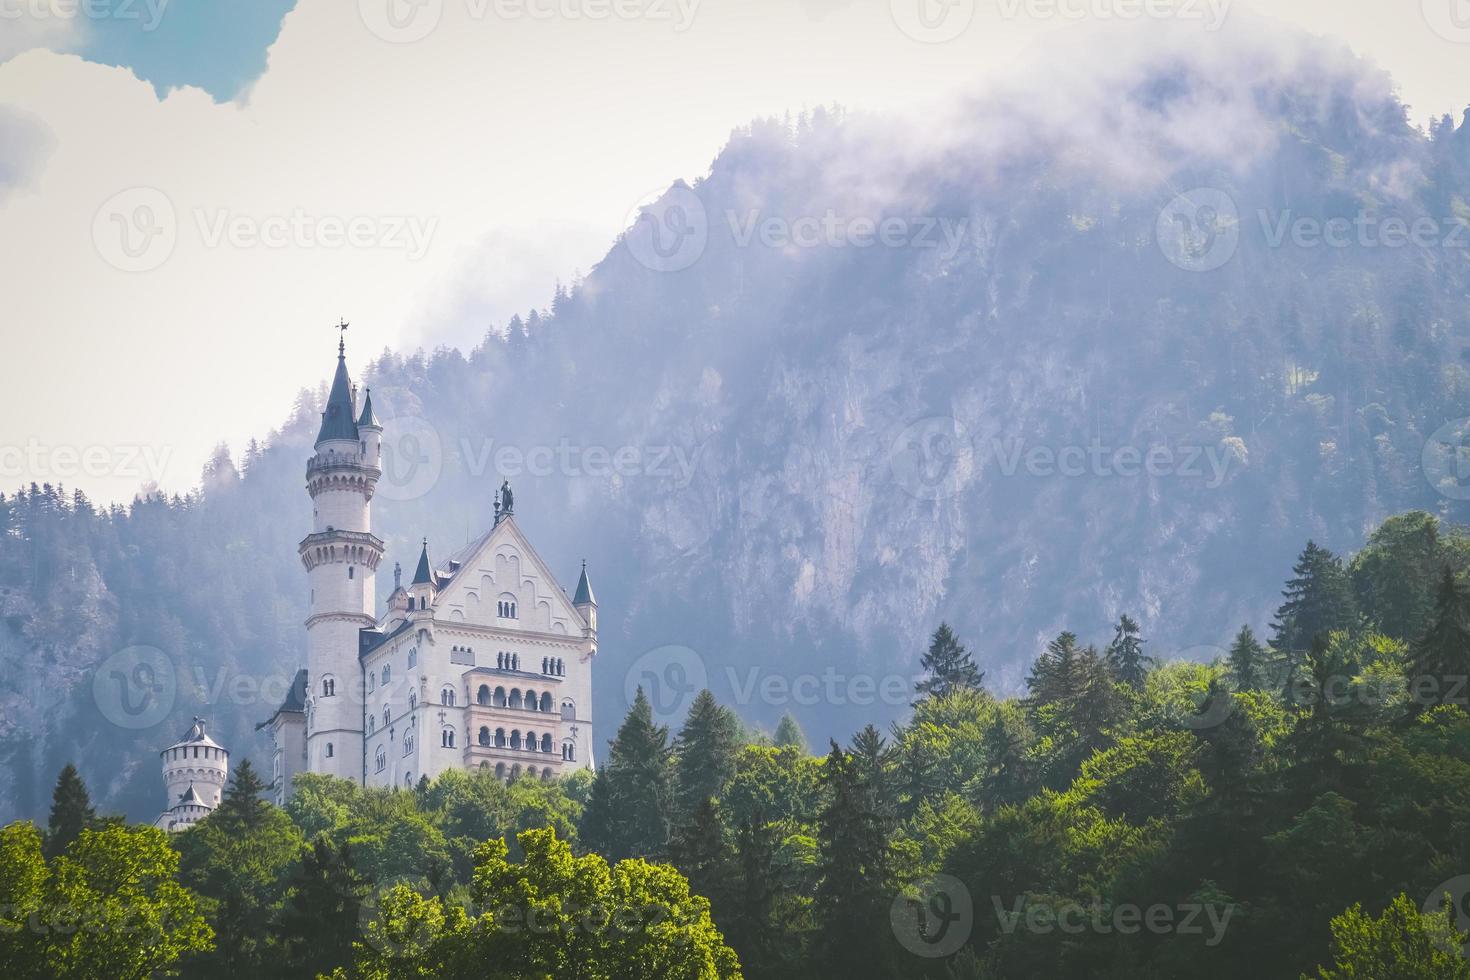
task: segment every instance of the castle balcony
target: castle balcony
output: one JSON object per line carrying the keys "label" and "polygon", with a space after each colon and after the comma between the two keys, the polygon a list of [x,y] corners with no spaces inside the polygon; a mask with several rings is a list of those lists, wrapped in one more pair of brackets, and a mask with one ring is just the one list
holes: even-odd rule
{"label": "castle balcony", "polygon": [[341,470],[369,471],[375,478],[381,475],[381,470],[365,456],[359,453],[339,453],[332,450],[325,453],[318,452],[308,459],[306,472],[309,479],[315,474]]}
{"label": "castle balcony", "polygon": [[552,752],[535,751],[490,745],[485,747],[473,739],[464,751],[464,764],[467,769],[493,770],[498,778],[515,779],[526,773],[544,779],[549,779],[572,770],[572,764],[562,758],[560,748],[555,746]]}
{"label": "castle balcony", "polygon": [[363,565],[375,570],[384,554],[385,547],[383,541],[371,533],[333,529],[308,535],[301,541],[298,552],[307,571],[321,564],[341,562]]}

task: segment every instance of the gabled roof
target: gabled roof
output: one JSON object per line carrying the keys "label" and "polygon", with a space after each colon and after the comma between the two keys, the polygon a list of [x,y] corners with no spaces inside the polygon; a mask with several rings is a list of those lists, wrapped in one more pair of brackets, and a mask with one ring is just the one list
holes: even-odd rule
{"label": "gabled roof", "polygon": [[359,435],[353,412],[353,398],[344,353],[340,353],[326,408],[322,415],[322,422],[316,442],[336,439],[358,441]]}

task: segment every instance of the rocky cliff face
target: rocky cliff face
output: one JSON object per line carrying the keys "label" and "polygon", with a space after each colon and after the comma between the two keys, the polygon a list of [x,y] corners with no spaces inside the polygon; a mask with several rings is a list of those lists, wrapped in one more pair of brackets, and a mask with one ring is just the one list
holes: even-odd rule
{"label": "rocky cliff face", "polygon": [[[1120,612],[1141,620],[1153,654],[1206,657],[1244,622],[1263,628],[1294,555],[1307,539],[1348,550],[1383,516],[1415,506],[1463,515],[1439,431],[1467,406],[1470,130],[1443,121],[1428,135],[1410,127],[1386,80],[1330,49],[1245,50],[1208,62],[1159,60],[1111,66],[1086,84],[1063,72],[1050,87],[990,93],[951,118],[915,125],[824,113],[738,132],[699,185],[671,187],[590,275],[544,311],[472,351],[381,357],[368,372],[391,454],[377,513],[393,559],[409,563],[424,532],[443,554],[489,523],[493,489],[507,476],[517,488],[517,517],[567,585],[586,556],[603,609],[597,710],[609,737],[633,682],[659,686],[672,713],[685,686],[701,681],[759,723],[792,709],[816,739],[903,712],[908,679],[930,630],[948,619],[1001,688],[1017,688],[1043,639],[1065,627],[1102,643]],[[9,800],[34,811],[61,760],[79,754],[135,775],[107,784],[105,796],[142,814],[157,808],[152,753],[194,711],[212,713],[239,752],[255,747],[250,727],[274,706],[188,684],[160,728],[116,737],[91,704],[89,665],[131,642],[160,648],[184,668],[287,680],[303,653],[304,584],[292,548],[310,521],[300,478],[313,411],[308,398],[270,446],[186,505],[122,520],[154,523],[147,548],[63,552],[46,577],[12,567],[5,594],[8,692]],[[36,612],[62,576],[92,582],[79,634]],[[177,583],[179,604],[141,614],[138,582],[161,573]],[[203,556],[196,540],[206,519],[246,564]],[[100,517],[88,535],[117,536]],[[1398,227],[1428,229],[1405,245]]]}

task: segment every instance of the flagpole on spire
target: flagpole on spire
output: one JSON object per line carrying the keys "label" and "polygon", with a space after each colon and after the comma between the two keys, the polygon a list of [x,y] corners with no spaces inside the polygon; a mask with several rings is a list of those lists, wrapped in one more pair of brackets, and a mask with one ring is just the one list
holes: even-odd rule
{"label": "flagpole on spire", "polygon": [[344,319],[339,317],[339,324],[333,328],[342,332],[339,339],[339,357],[345,357],[345,332],[350,325]]}

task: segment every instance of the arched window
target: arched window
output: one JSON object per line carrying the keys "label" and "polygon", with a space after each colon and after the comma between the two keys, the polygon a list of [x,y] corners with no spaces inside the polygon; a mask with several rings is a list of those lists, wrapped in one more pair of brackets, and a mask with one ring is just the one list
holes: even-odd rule
{"label": "arched window", "polygon": [[538,710],[539,702],[539,698],[534,690],[527,690],[524,697],[524,705],[527,710],[534,711]]}
{"label": "arched window", "polygon": [[562,758],[566,761],[575,761],[575,756],[574,743],[567,741],[562,744]]}
{"label": "arched window", "polygon": [[575,707],[573,701],[569,699],[563,699],[560,710],[562,719],[567,720],[571,720],[575,719]]}
{"label": "arched window", "polygon": [[412,772],[405,773],[405,788],[412,789],[413,785],[413,781]]}
{"label": "arched window", "polygon": [[543,674],[549,673],[550,658],[543,657],[542,661],[541,670]]}
{"label": "arched window", "polygon": [[348,572],[349,581],[350,580],[354,579],[355,575],[354,574],[355,570],[354,566],[349,565]]}
{"label": "arched window", "polygon": [[478,688],[476,700],[478,704],[482,706],[487,706],[491,704],[491,695],[488,685],[482,685]]}
{"label": "arched window", "polygon": [[479,729],[477,742],[481,747],[489,747],[491,744],[491,737],[488,727],[483,726]]}
{"label": "arched window", "polygon": [[495,747],[500,748],[505,748],[507,745],[507,739],[505,730],[502,728],[497,728],[495,735]]}
{"label": "arched window", "polygon": [[546,713],[550,713],[553,709],[553,701],[549,692],[543,692],[540,697],[539,710]]}
{"label": "arched window", "polygon": [[504,779],[506,775],[506,768],[504,763],[497,763],[495,770],[495,774],[497,779]]}
{"label": "arched window", "polygon": [[553,750],[553,741],[550,733],[542,734],[541,741],[541,751],[546,754],[550,754]]}
{"label": "arched window", "polygon": [[375,761],[376,771],[380,772],[384,770],[386,765],[386,754],[383,747],[379,745],[375,755]]}
{"label": "arched window", "polygon": [[385,705],[382,712],[382,723],[385,728],[389,727],[391,724],[391,715],[389,706]]}
{"label": "arched window", "polygon": [[405,756],[409,755],[413,751],[415,740],[411,731],[405,735],[405,739],[403,741],[403,753]]}
{"label": "arched window", "polygon": [[524,747],[526,751],[534,752],[538,750],[539,742],[538,737],[534,731],[529,731],[525,733],[524,743]]}
{"label": "arched window", "polygon": [[370,670],[368,673],[368,686],[367,688],[368,692],[373,692],[376,688],[376,674]]}
{"label": "arched window", "polygon": [[514,595],[510,593],[503,593],[499,598],[497,606],[499,618],[506,619],[513,619],[517,618],[517,603]]}
{"label": "arched window", "polygon": [[456,698],[454,688],[446,685],[441,692],[441,704],[447,706],[454,706]]}
{"label": "arched window", "polygon": [[335,696],[335,679],[329,675],[323,678],[322,685],[322,693],[323,697],[331,697]]}
{"label": "arched window", "polygon": [[417,665],[417,652],[416,648],[410,648],[408,655],[408,667],[411,668]]}
{"label": "arched window", "polygon": [[410,713],[416,709],[417,701],[417,695],[415,691],[410,691],[409,696],[409,707]]}
{"label": "arched window", "polygon": [[382,684],[387,685],[391,679],[391,664],[385,664],[382,669],[381,678]]}
{"label": "arched window", "polygon": [[368,734],[371,735],[376,733],[376,716],[369,714],[367,721],[368,727]]}
{"label": "arched window", "polygon": [[325,758],[334,758],[334,748],[332,743],[326,743],[325,750]]}
{"label": "arched window", "polygon": [[451,748],[455,748],[455,732],[453,728],[446,727],[442,730],[441,737],[442,747]]}
{"label": "arched window", "polygon": [[519,751],[522,747],[522,738],[520,730],[512,730],[510,734],[510,749]]}
{"label": "arched window", "polygon": [[507,703],[506,693],[504,687],[496,687],[492,702],[493,705],[499,707],[505,707]]}

